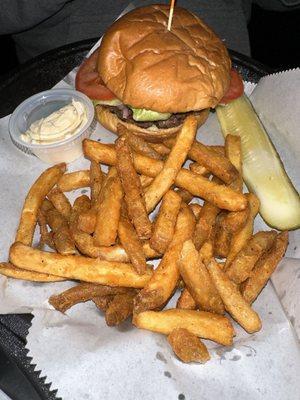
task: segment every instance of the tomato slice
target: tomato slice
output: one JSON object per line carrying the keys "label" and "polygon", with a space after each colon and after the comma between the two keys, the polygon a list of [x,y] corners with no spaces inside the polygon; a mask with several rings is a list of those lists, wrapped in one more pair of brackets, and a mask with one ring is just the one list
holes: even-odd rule
{"label": "tomato slice", "polygon": [[229,88],[222,99],[221,98],[220,104],[226,104],[242,95],[244,91],[244,87],[242,78],[240,74],[234,69],[231,69],[231,79]]}
{"label": "tomato slice", "polygon": [[77,73],[75,81],[75,86],[77,90],[82,92],[92,99],[95,100],[111,100],[116,98],[113,92],[110,91],[104,84],[99,75],[97,71],[98,48],[94,53],[82,63]]}

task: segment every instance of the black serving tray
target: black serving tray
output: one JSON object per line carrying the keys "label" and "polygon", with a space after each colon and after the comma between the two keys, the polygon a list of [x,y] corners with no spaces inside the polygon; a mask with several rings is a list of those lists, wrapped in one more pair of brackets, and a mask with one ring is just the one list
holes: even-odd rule
{"label": "black serving tray", "polygon": [[[32,315],[27,314],[19,315],[0,315],[0,388],[14,400],[57,400],[56,391],[51,391],[50,385],[45,385],[45,377],[41,376],[40,371],[34,371],[35,366],[31,364],[31,359],[27,357],[26,344],[26,337],[31,323]],[[6,75],[0,84],[0,118],[12,113],[18,104],[35,93],[49,89],[62,79],[76,66],[80,64],[85,55],[97,40],[96,38],[64,46],[41,55],[15,69]],[[230,50],[233,65],[242,75],[245,80],[256,82],[263,76],[274,71],[246,56]]]}

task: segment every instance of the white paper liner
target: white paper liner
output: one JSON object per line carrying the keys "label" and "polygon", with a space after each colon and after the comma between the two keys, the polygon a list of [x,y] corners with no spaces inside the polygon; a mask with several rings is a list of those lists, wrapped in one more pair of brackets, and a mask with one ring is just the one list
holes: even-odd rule
{"label": "white paper liner", "polygon": [[47,381],[53,382],[63,400],[84,399],[96,399],[101,398],[109,400],[122,399],[177,399],[180,394],[191,400],[216,398],[252,400],[257,399],[271,400],[276,399],[298,400],[300,391],[300,383],[298,376],[300,369],[300,354],[296,339],[270,283],[253,306],[263,319],[263,330],[255,335],[248,335],[240,328],[235,325],[237,336],[232,347],[219,346],[211,342],[205,341],[210,347],[211,360],[205,365],[181,363],[174,355],[164,336],[134,328],[129,322],[118,328],[106,327],[103,315],[90,303],[76,305],[64,315],[52,310],[35,310],[33,324],[29,331],[27,346],[29,354],[37,365],[47,376]]}
{"label": "white paper liner", "polygon": [[290,322],[294,328],[300,340],[300,290],[299,291],[300,283],[300,266],[299,259],[284,258],[272,276],[272,281],[279,299],[283,307]]}
{"label": "white paper liner", "polygon": [[[29,334],[27,347],[37,370],[42,370],[41,376],[47,376],[47,382],[53,382],[53,388],[58,388],[58,395],[65,399],[120,399],[176,399],[182,393],[186,399],[212,398],[237,399],[261,399],[298,400],[300,396],[300,386],[298,378],[300,372],[298,343],[288,317],[299,334],[300,325],[299,294],[296,282],[300,275],[299,231],[290,233],[290,244],[286,255],[296,259],[284,259],[274,275],[273,280],[285,311],[285,315],[272,286],[268,285],[254,305],[263,320],[263,330],[255,335],[248,335],[238,327],[233,348],[215,347],[211,350],[212,360],[204,366],[193,364],[187,366],[175,358],[163,335],[137,330],[127,323],[118,328],[107,328],[104,319],[91,303],[77,305],[64,315],[50,309],[47,300],[51,294],[60,292],[74,284],[69,282],[41,284],[14,280],[0,276],[0,313],[10,313],[33,312],[34,318]],[[2,234],[0,238],[1,259],[6,259],[17,226],[23,200],[32,183],[46,166],[34,157],[24,155],[13,146],[8,135],[8,116],[0,120],[0,177],[2,185],[2,193],[0,200]],[[278,137],[277,127],[268,126],[269,115],[265,108],[268,103],[268,110],[274,110],[273,104],[278,95],[274,97],[274,87],[268,87],[268,78],[265,78],[263,91],[260,84],[256,89],[254,83],[246,83],[245,90],[255,104],[264,123],[285,164],[286,169],[299,189],[299,160],[293,155],[299,152],[299,137],[295,132],[286,138]],[[198,139],[208,144],[220,144],[224,142],[215,114],[211,114],[205,125],[199,129]],[[291,94],[285,88],[286,83],[285,73],[269,78],[280,83],[281,105],[276,110],[279,118],[275,120],[277,126],[288,114],[290,102],[285,99]],[[106,142],[113,142],[116,137],[99,125],[92,138]],[[73,87],[76,69],[69,74],[55,87]],[[82,158],[68,166],[69,171],[88,168],[89,162]],[[257,217],[254,230],[269,229],[261,219]],[[69,194],[72,200],[77,196],[78,192]],[[84,193],[88,189],[83,189],[79,192]],[[298,97],[300,92],[293,94]]]}

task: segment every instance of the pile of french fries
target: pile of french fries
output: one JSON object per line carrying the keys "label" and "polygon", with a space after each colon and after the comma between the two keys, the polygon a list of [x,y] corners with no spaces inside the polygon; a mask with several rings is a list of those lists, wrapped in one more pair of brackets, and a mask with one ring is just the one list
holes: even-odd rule
{"label": "pile of french fries", "polygon": [[[250,193],[243,194],[242,163],[241,145],[238,137],[227,135],[224,146],[206,146],[196,140],[197,122],[193,116],[188,116],[178,137],[159,143],[149,143],[129,132],[121,124],[118,131],[119,136],[114,145],[88,140],[83,141],[84,154],[91,161],[89,170],[66,173],[66,164],[56,165],[44,171],[31,188],[25,200],[15,241],[10,249],[9,262],[0,264],[0,273],[13,278],[42,282],[73,280],[79,283],[65,292],[51,296],[49,302],[55,309],[64,312],[77,303],[91,301],[104,313],[107,326],[118,325],[131,316],[136,327],[165,334],[176,355],[184,362],[206,362],[210,357],[202,338],[227,346],[232,345],[235,333],[230,316],[250,334],[261,330],[261,321],[252,304],[266,284],[284,254],[288,244],[288,233],[272,231],[253,233],[253,222],[259,210],[259,202],[256,196]],[[90,196],[79,195],[72,206],[64,193],[90,186]],[[175,308],[163,309],[178,290],[181,292]],[[32,246],[36,225],[40,227],[40,241],[37,247]],[[160,259],[157,269],[147,262],[153,259]],[[100,164],[109,166],[108,172],[104,173]],[[157,211],[154,220],[151,213]],[[192,162],[186,167],[187,159]],[[198,198],[204,201],[199,205]]]}

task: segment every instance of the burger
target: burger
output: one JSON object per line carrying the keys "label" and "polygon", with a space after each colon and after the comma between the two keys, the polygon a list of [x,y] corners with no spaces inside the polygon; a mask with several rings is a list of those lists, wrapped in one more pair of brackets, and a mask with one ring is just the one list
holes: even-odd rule
{"label": "burger", "polygon": [[194,114],[197,119],[199,126],[204,123],[211,108],[215,108],[220,103],[239,96],[242,89],[242,81],[231,69],[231,61],[226,47],[213,31],[197,16],[183,8],[175,7],[171,29],[167,30],[169,7],[165,5],[152,5],[135,9],[118,20],[107,30],[98,49],[80,67],[76,77],[76,88],[92,98],[96,107],[96,114],[99,121],[104,127],[116,133],[118,124],[124,124],[132,133],[151,141],[158,142],[178,133],[187,115]]}

